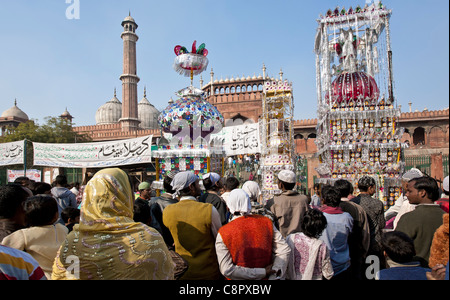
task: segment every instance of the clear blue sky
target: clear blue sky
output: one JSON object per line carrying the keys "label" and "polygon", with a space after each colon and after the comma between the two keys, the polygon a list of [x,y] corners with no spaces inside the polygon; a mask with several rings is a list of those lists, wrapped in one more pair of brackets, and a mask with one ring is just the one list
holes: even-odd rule
{"label": "clear blue sky", "polygon": [[[95,125],[95,111],[112,98],[115,86],[121,101],[121,84],[123,44],[120,35],[123,30],[120,24],[130,11],[139,26],[137,33],[140,38],[137,49],[140,101],[146,84],[150,102],[160,109],[165,108],[176,91],[189,85],[189,79],[179,75],[172,69],[174,45],[181,44],[189,48],[194,40],[206,44],[209,54],[208,58],[217,78],[250,76],[262,74],[262,63],[266,65],[269,75],[277,76],[281,67],[286,78],[294,83],[295,119],[316,118],[315,56],[313,52],[314,38],[317,26],[316,19],[330,8],[364,5],[366,0],[280,0],[276,1],[262,0],[183,1],[101,0],[80,0],[80,20],[66,19],[67,0],[0,0],[0,113],[11,107],[17,97],[19,107],[42,125],[46,116],[59,116],[67,107],[77,126]],[[449,0],[384,0],[384,4],[393,11],[391,23],[394,75],[398,103],[407,111],[409,101],[413,101],[413,110],[439,110],[449,107]],[[202,74],[206,84],[210,79],[209,70]],[[199,85],[197,76],[194,84]]]}

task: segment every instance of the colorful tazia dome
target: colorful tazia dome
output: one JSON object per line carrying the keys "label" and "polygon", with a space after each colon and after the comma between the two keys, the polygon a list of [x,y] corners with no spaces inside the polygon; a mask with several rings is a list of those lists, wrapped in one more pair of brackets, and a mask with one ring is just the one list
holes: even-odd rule
{"label": "colorful tazia dome", "polygon": [[214,130],[214,125],[218,126],[218,125],[222,126],[224,122],[224,118],[214,105],[205,100],[203,91],[190,87],[177,93],[180,97],[178,100],[168,106],[159,116],[158,121],[164,132],[175,135],[181,132],[184,126],[189,126],[191,131],[191,139],[193,135],[192,129],[199,129],[201,125],[201,134],[203,138]]}
{"label": "colorful tazia dome", "polygon": [[364,72],[344,72],[339,74],[332,84],[332,101],[335,102],[340,103],[344,101],[346,102],[362,100],[377,101],[380,95],[380,91],[374,78]]}

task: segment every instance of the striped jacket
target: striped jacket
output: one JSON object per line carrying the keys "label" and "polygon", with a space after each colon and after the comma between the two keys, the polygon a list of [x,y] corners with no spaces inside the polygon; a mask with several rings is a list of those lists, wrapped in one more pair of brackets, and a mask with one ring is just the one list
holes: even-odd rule
{"label": "striped jacket", "polygon": [[37,262],[32,256],[25,252],[15,249],[0,245],[0,280],[46,280],[44,273]]}

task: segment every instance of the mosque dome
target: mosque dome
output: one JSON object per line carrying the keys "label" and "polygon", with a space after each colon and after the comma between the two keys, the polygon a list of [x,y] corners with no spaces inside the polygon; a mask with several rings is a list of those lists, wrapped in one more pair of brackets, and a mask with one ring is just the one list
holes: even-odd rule
{"label": "mosque dome", "polygon": [[149,101],[146,97],[146,89],[144,89],[144,98],[139,102],[138,107],[138,117],[141,122],[140,127],[144,129],[158,129],[159,127],[158,122],[158,118],[160,114],[160,113]]}
{"label": "mosque dome", "polygon": [[4,118],[13,117],[21,119],[28,121],[29,119],[28,115],[22,111],[22,110],[17,107],[17,100],[15,100],[14,106],[7,110],[2,113],[1,117]]}
{"label": "mosque dome", "polygon": [[122,103],[117,99],[116,94],[116,89],[114,92],[114,97],[109,101],[103,105],[97,110],[96,115],[96,124],[99,125],[114,124],[119,122],[119,120],[122,116]]}

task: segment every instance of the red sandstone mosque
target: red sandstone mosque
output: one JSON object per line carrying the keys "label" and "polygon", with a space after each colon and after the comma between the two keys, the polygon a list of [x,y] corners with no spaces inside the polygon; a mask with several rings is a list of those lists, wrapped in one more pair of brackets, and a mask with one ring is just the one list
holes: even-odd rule
{"label": "red sandstone mosque", "polygon": [[[140,80],[137,74],[136,55],[136,44],[139,38],[136,32],[138,25],[131,16],[127,16],[122,23],[124,30],[121,35],[124,44],[123,61],[123,73],[120,77],[122,84],[122,103],[118,98],[115,90],[113,98],[98,109],[95,115],[96,125],[73,127],[76,132],[89,135],[93,141],[104,141],[117,140],[152,135],[156,139],[162,135],[157,120],[160,112],[147,100],[145,88],[143,97],[138,103],[138,84]],[[407,165],[419,167],[438,180],[442,180],[448,173],[449,135],[449,108],[437,111],[412,111],[412,103],[409,103],[409,112],[402,113],[399,119],[399,125],[406,129],[401,141],[409,144],[410,148],[405,151]],[[262,113],[263,88],[265,80],[274,80],[266,75],[266,69],[263,64],[263,74],[258,76],[236,78],[216,79],[212,69],[209,83],[204,84],[202,78],[200,81],[201,89],[206,93],[208,101],[217,107],[225,119],[234,121],[238,119],[245,121],[250,119],[257,123]],[[294,121],[294,129],[296,150],[297,154],[307,158],[307,187],[311,188],[317,175],[315,168],[319,163],[315,155],[317,149],[315,144],[317,119]],[[29,120],[28,115],[20,109],[16,100],[14,106],[2,113],[0,117],[1,135],[5,134],[7,126],[16,126],[21,123]],[[72,120],[73,116],[66,110],[60,117]],[[283,71],[278,74],[283,80]]]}

